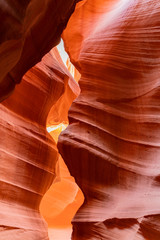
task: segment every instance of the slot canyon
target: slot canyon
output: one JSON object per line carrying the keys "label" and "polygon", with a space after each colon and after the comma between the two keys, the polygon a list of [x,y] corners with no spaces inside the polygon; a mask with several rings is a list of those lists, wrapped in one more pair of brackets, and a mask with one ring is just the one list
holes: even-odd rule
{"label": "slot canyon", "polygon": [[0,0],[0,7],[0,162],[0,240],[132,240],[160,240],[160,0],[14,0]]}

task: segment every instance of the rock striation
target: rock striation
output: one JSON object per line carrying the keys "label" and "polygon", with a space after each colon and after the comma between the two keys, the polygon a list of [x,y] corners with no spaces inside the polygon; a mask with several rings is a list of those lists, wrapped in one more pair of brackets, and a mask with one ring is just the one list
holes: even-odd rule
{"label": "rock striation", "polygon": [[2,23],[0,27],[0,97],[0,101],[6,98],[13,90],[16,84],[20,82],[23,75],[33,66],[40,61],[43,56],[60,41],[60,37],[62,32],[65,27],[70,16],[74,10],[76,3],[80,0],[67,0],[69,1],[61,0],[58,1],[54,0],[33,0],[19,1],[17,0],[13,1],[10,0],[6,1],[0,1],[0,18]]}
{"label": "rock striation", "polygon": [[[75,182],[74,178],[70,174],[60,154],[56,166],[56,177],[53,183],[43,198],[40,205],[40,210],[42,215],[47,222],[49,229],[49,234],[53,232],[53,239],[60,239],[54,236],[54,229],[64,229],[64,231],[68,232],[68,228],[72,229],[71,221],[75,214],[78,209],[83,202],[83,195],[81,191]],[[75,81],[72,76],[68,71],[61,59],[55,47],[51,52],[58,60],[63,71],[66,72],[66,81],[64,81],[65,89],[64,93],[52,107],[48,115],[47,120],[47,128],[49,133],[57,144],[59,134],[67,127],[68,123],[68,111],[73,101],[80,93],[78,84]],[[78,70],[75,71],[72,65],[72,72],[77,72],[76,77],[78,74]],[[71,63],[69,66],[69,71],[70,69]]]}
{"label": "rock striation", "polygon": [[69,111],[69,126],[60,136],[58,146],[60,152],[72,175],[83,192],[85,197],[84,203],[73,220],[72,240],[103,240],[160,240],[160,164],[159,160],[160,154],[160,108],[159,104],[160,92],[160,23],[159,19],[160,11],[160,2],[155,0],[114,0],[110,1],[88,0],[79,3],[69,21],[66,29],[63,34],[64,44],[72,62],[82,74],[79,82],[81,90],[79,97],[74,102]]}
{"label": "rock striation", "polygon": [[0,174],[0,240],[26,240],[30,239],[37,240],[48,240],[47,225],[39,213],[39,205],[44,195],[51,185],[57,174],[57,167],[59,155],[57,149],[56,144],[46,130],[46,124],[49,112],[56,103],[61,100],[61,106],[66,99],[65,95],[66,91],[70,93],[70,99],[72,99],[79,86],[73,80],[67,71],[61,63],[60,58],[56,49],[55,49],[43,57],[42,61],[28,71],[24,76],[21,84],[17,86],[13,94],[6,100],[0,104],[0,159],[1,159]]}

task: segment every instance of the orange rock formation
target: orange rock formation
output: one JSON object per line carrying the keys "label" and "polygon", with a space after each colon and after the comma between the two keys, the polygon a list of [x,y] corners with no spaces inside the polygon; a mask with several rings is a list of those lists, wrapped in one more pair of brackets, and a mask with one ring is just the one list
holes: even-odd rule
{"label": "orange rock formation", "polygon": [[[81,92],[69,110],[69,125],[59,138],[58,148],[70,172],[85,195],[85,201],[74,217],[72,240],[160,240],[160,165],[159,161],[160,151],[160,123],[159,90],[160,20],[160,0],[59,0],[40,0],[14,1],[9,0],[0,2],[0,15],[2,20],[0,27],[0,101],[8,97],[23,75],[23,80],[11,96],[0,104],[0,155],[1,163],[0,172],[1,190],[0,209],[0,240],[48,240],[47,227],[39,212],[40,201],[48,189],[40,208],[50,227],[54,226],[59,222],[65,226],[67,222],[59,220],[67,213],[69,221],[73,216],[72,207],[76,210],[78,205],[71,206],[74,200],[81,199],[81,194],[65,167],[58,153],[56,144],[46,130],[46,125],[51,129],[60,124],[67,124],[68,119],[67,114],[69,106],[79,92],[76,83],[64,67],[56,49],[50,50],[59,42],[61,34],[70,18],[67,27],[63,33],[64,44],[71,61],[79,71],[81,75],[80,84]],[[50,134],[57,140],[59,132],[55,131]],[[55,185],[49,189],[54,179]],[[80,75],[75,72],[77,80]],[[51,50],[42,60],[40,59]],[[70,190],[72,194],[66,195]],[[71,68],[69,60],[67,64]],[[61,168],[58,166],[58,158]],[[46,210],[46,204],[50,204]]]}
{"label": "orange rock formation", "polygon": [[[57,172],[56,177],[54,182],[50,188],[45,195],[41,203],[40,209],[42,214],[47,222],[49,228],[66,228],[71,227],[71,221],[75,214],[78,209],[83,202],[83,195],[81,191],[76,184],[74,178],[70,174],[61,156],[59,155],[58,165],[56,166]],[[65,90],[64,93],[52,107],[48,115],[47,122],[48,130],[53,139],[57,144],[59,134],[67,127],[68,123],[68,111],[70,106],[73,101],[79,94],[79,89],[78,85],[74,80],[71,75],[65,67],[60,57],[57,52],[57,48],[53,48],[55,49],[51,51],[57,58],[63,67],[61,71],[65,71],[67,75],[66,76],[66,82],[64,77]]]}
{"label": "orange rock formation", "polygon": [[74,230],[72,239],[77,240],[99,239],[108,240],[129,240],[133,239],[154,240],[160,239],[160,220],[159,167],[160,145],[159,92],[159,81],[160,27],[159,17],[160,11],[160,2],[155,0],[143,1],[125,0],[110,1],[88,0],[79,4],[70,19],[66,29],[63,34],[64,43],[72,61],[80,71],[82,76],[79,82],[81,90],[81,94],[74,102],[69,111],[69,126],[61,135],[59,139],[59,149],[71,173],[82,190],[85,196],[85,202],[76,215],[73,221]]}
{"label": "orange rock formation", "polygon": [[[56,145],[46,130],[46,124],[47,118],[54,124],[59,121],[58,116],[54,119],[47,114],[54,109],[52,107],[61,102],[59,109],[61,112],[65,101],[65,107],[69,107],[69,102],[73,100],[78,92],[78,86],[73,79],[63,64],[60,60],[57,50],[55,49],[43,58],[41,62],[27,72],[24,76],[21,84],[17,86],[12,96],[0,104],[0,128],[1,144],[0,148],[1,164],[0,171],[1,169],[0,179],[1,183],[0,188],[1,192],[0,207],[0,224],[1,228],[0,235],[0,240],[21,240],[36,239],[34,240],[48,239],[47,226],[39,213],[39,205],[43,196],[48,189],[58,173],[57,170],[58,153]],[[62,115],[67,116],[64,110]],[[66,92],[68,97],[66,100]]]}

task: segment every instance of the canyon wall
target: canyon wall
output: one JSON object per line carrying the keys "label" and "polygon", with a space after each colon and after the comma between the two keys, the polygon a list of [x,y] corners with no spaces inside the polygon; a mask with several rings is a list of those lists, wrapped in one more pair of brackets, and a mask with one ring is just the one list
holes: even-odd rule
{"label": "canyon wall", "polygon": [[63,36],[65,47],[70,56],[72,62],[80,72],[82,76],[80,82],[81,93],[71,106],[69,113],[69,127],[60,135],[58,146],[60,152],[72,175],[84,193],[85,201],[73,220],[72,240],[103,240],[160,240],[160,234],[160,144],[160,108],[159,104],[160,94],[160,23],[159,19],[160,13],[160,2],[156,0],[114,0],[110,1],[88,0],[79,3],[69,21]]}
{"label": "canyon wall", "polygon": [[[59,155],[57,149],[56,144],[46,130],[46,124],[49,113],[58,101],[62,107],[59,107],[59,111],[63,111],[63,105],[68,106],[67,104],[74,99],[78,90],[78,86],[73,79],[61,61],[56,48],[43,57],[42,61],[28,71],[24,76],[21,84],[17,86],[13,94],[6,100],[0,104],[0,157],[1,161],[0,172],[0,236],[0,240],[26,240],[30,239],[37,240],[44,240],[48,239],[47,225],[39,213],[39,205],[44,195],[51,185],[57,174]],[[50,117],[49,122],[53,124],[58,121],[62,121],[56,115],[56,119]],[[66,100],[66,91],[68,94],[68,103]]]}
{"label": "canyon wall", "polygon": [[[59,150],[72,175],[84,193],[85,199],[84,203],[77,213],[73,220],[72,240],[160,240],[160,165],[159,161],[160,151],[160,109],[159,105],[160,39],[160,2],[156,0],[84,0],[79,2],[63,34],[66,49],[70,56],[71,61],[81,73],[80,85],[81,93],[71,106],[69,113],[69,127],[62,133],[58,144]],[[46,224],[39,213],[39,205],[43,196],[50,186],[57,173],[58,152],[56,146],[46,130],[46,121],[48,126],[67,121],[67,108],[78,92],[76,86],[61,65],[56,50],[45,56],[42,61],[32,68],[51,48],[57,44],[77,1],[71,0],[67,1],[45,0],[12,1],[8,0],[0,2],[0,15],[3,22],[0,27],[0,100],[7,98],[24,75],[22,82],[11,96],[0,105],[0,138],[1,142],[0,151],[1,164],[0,171],[1,190],[0,209],[0,239],[26,240],[30,239],[37,240],[48,239]]]}
{"label": "canyon wall", "polygon": [[6,98],[13,90],[16,84],[20,82],[23,75],[33,66],[40,61],[43,56],[54,46],[58,44],[62,32],[65,27],[70,16],[74,10],[76,4],[79,0],[57,0],[30,0],[22,1],[16,0],[12,1],[8,0],[6,1],[0,1],[0,17],[1,21],[0,30],[0,95],[0,101]]}

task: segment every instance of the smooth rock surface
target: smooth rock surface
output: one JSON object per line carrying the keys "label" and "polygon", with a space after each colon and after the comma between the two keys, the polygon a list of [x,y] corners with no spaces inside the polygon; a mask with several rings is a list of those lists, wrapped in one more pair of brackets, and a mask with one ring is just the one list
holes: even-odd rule
{"label": "smooth rock surface", "polygon": [[20,82],[23,75],[33,66],[40,61],[43,56],[60,41],[60,37],[63,30],[66,26],[68,20],[73,11],[78,0],[57,0],[29,0],[23,1],[13,0],[8,0],[6,1],[0,1],[0,17],[1,21],[0,30],[0,101],[6,98],[13,90],[16,84]]}
{"label": "smooth rock surface", "polygon": [[63,36],[65,47],[73,64],[77,67],[81,74],[80,84],[81,92],[79,96],[72,105],[69,111],[69,127],[60,135],[58,147],[65,162],[85,196],[85,201],[73,220],[73,240],[103,240],[160,240],[160,183],[159,179],[160,171],[160,89],[160,23],[159,19],[160,13],[160,2],[156,0],[115,0],[111,1],[89,0],[79,3],[68,24]]}
{"label": "smooth rock surface", "polygon": [[[54,231],[56,234],[56,228],[60,228],[64,233],[66,228],[66,235],[68,235],[68,228],[71,229],[71,221],[79,207],[82,205],[84,199],[81,191],[75,182],[74,178],[70,174],[65,163],[59,154],[58,164],[56,165],[57,173],[56,177],[53,183],[50,188],[45,195],[41,203],[40,208],[41,212],[48,224],[50,234],[52,231],[54,240]],[[73,101],[80,93],[78,85],[69,72],[62,61],[55,47],[51,52],[58,60],[62,69],[60,70],[66,72],[66,77],[69,76],[68,80],[64,78],[65,90],[63,95],[59,99],[52,107],[48,115],[47,120],[47,129],[50,134],[56,143],[57,143],[60,132],[66,128],[68,124],[68,111]]]}
{"label": "smooth rock surface", "polygon": [[42,58],[42,61],[28,71],[24,76],[21,84],[17,86],[13,94],[6,100],[0,104],[0,160],[1,158],[0,175],[0,237],[1,240],[26,240],[30,239],[37,240],[48,240],[47,225],[39,213],[39,205],[44,195],[51,185],[57,174],[57,167],[59,155],[57,149],[56,144],[46,130],[46,124],[49,112],[55,103],[61,99],[61,106],[65,98],[65,92],[70,90],[70,98],[72,99],[78,86],[71,77],[64,66],[60,61],[58,53],[56,49]]}

